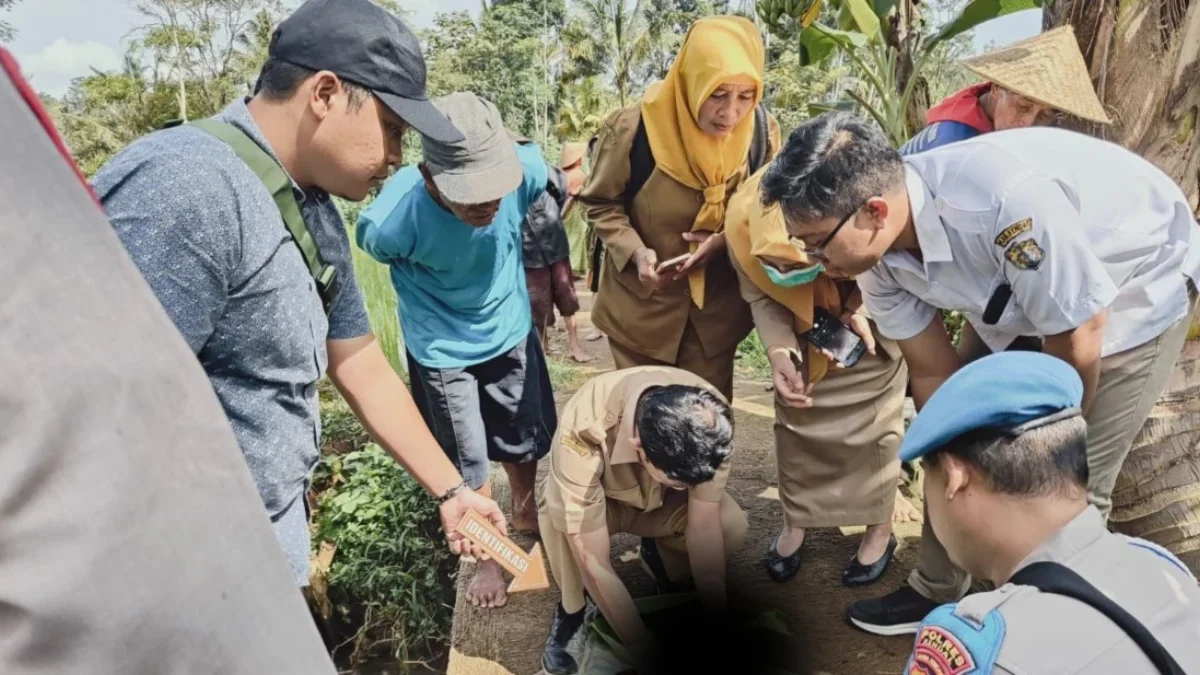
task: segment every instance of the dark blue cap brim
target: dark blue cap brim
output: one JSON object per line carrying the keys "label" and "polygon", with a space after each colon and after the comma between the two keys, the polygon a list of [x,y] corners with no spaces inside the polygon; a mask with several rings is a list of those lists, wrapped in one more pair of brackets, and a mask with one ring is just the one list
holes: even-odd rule
{"label": "dark blue cap brim", "polygon": [[374,91],[375,96],[407,124],[423,136],[444,144],[453,144],[465,142],[465,137],[430,101],[409,99],[385,92]]}

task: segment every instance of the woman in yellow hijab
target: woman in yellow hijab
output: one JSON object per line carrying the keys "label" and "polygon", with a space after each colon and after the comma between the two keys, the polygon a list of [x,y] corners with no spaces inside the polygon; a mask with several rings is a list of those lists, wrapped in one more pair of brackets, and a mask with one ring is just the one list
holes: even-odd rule
{"label": "woman in yellow hijab", "polygon": [[753,327],[749,309],[739,295],[736,277],[725,253],[724,219],[728,198],[750,172],[751,157],[756,165],[769,161],[779,147],[779,127],[760,105],[763,96],[764,50],[761,36],[752,23],[740,17],[722,16],[701,19],[691,26],[675,62],[664,79],[652,85],[639,103],[611,115],[597,135],[592,175],[579,197],[606,250],[592,320],[608,337],[617,368],[670,364],[704,377],[727,397],[731,397],[736,347]]}
{"label": "woman in yellow hijab", "polygon": [[[866,525],[858,550],[843,569],[842,584],[854,587],[875,583],[888,568],[898,543],[891,531],[894,514],[915,515],[911,506],[897,492],[907,369],[896,342],[882,337],[862,311],[862,298],[854,280],[833,279],[809,257],[802,244],[788,235],[779,207],[764,208],[760,200],[760,185],[770,166],[748,178],[729,203],[726,230],[729,252],[772,367],[775,393],[775,450],[784,527],[765,553],[767,575],[779,582],[789,581],[799,572],[808,529]],[[866,352],[844,364],[809,342],[817,317],[821,313],[834,322],[841,321],[861,339]]]}

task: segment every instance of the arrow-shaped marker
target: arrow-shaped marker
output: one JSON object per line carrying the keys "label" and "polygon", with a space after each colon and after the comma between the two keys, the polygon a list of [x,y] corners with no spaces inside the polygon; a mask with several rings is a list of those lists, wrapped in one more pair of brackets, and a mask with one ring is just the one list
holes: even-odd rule
{"label": "arrow-shaped marker", "polygon": [[509,593],[530,590],[541,590],[549,587],[549,581],[539,543],[535,545],[527,554],[510,539],[504,536],[485,518],[473,510],[468,510],[457,526],[457,531],[484,549],[490,557],[515,577],[507,590]]}

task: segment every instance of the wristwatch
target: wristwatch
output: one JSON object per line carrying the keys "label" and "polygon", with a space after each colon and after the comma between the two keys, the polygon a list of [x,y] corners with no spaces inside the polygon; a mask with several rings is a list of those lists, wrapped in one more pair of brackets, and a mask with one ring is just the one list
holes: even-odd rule
{"label": "wristwatch", "polygon": [[460,492],[467,487],[465,480],[448,490],[438,498],[439,504],[444,503],[455,496]]}

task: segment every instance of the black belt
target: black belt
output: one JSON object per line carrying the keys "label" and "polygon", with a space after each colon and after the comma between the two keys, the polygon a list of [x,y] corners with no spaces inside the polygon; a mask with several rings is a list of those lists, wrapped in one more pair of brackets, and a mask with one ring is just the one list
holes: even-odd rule
{"label": "black belt", "polygon": [[1088,604],[1105,615],[1116,624],[1138,645],[1162,675],[1187,675],[1165,648],[1140,621],[1114,602],[1077,573],[1061,564],[1050,562],[1038,562],[1025,567],[1012,577],[1011,583],[1032,586],[1042,591],[1067,596]]}

